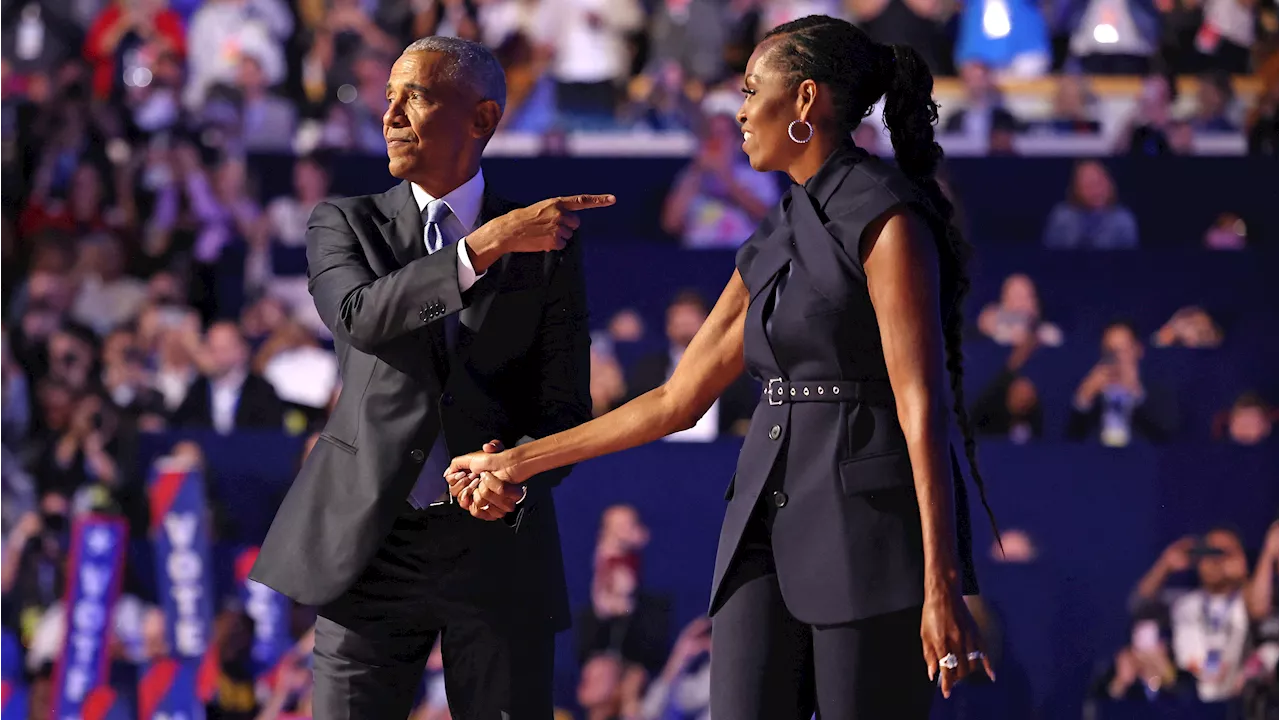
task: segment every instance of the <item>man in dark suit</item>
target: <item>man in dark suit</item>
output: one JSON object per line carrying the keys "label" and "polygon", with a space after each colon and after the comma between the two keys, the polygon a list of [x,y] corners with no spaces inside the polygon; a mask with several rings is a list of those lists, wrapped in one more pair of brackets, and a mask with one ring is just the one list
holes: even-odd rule
{"label": "man in dark suit", "polygon": [[489,450],[576,426],[590,417],[588,333],[576,210],[612,204],[612,196],[562,197],[519,209],[486,191],[480,157],[502,116],[506,90],[502,68],[484,46],[452,38],[430,37],[411,44],[391,69],[384,122],[391,174],[405,181],[386,193],[320,203],[311,216],[307,236],[310,288],[320,315],[333,333],[344,385],[336,406],[276,516],[251,576],[302,603],[320,606],[316,629],[314,717],[318,720],[404,718],[409,714],[432,644],[441,636],[450,708],[456,719],[550,719],[554,633],[567,627],[569,618],[555,512],[550,491],[567,469],[535,478],[528,488],[493,498],[477,520],[452,501],[443,474],[452,455],[486,445]]}
{"label": "man in dark suit", "polygon": [[[708,308],[702,296],[694,290],[681,290],[667,307],[665,331],[668,342],[667,349],[641,357],[628,374],[627,387],[627,400],[633,399],[660,386],[666,382],[708,315]],[[721,435],[744,435],[761,392],[759,385],[744,373],[736,379],[693,428],[673,435],[668,439],[686,441],[710,441]]]}
{"label": "man in dark suit", "polygon": [[203,375],[190,386],[182,403],[174,412],[172,423],[175,427],[194,428],[212,428],[223,435],[239,429],[281,429],[283,421],[283,406],[274,389],[265,379],[249,371],[249,348],[238,327],[232,322],[223,321],[213,324],[207,332],[204,347],[206,356],[200,364]]}

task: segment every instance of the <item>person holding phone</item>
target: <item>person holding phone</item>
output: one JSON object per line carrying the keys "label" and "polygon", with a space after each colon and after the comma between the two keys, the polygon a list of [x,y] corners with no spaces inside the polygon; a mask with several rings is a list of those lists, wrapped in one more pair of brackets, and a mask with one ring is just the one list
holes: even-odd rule
{"label": "person holding phone", "polygon": [[[1249,573],[1241,540],[1233,529],[1218,526],[1201,535],[1181,538],[1168,547],[1139,583],[1135,599],[1140,603],[1168,606],[1174,658],[1178,666],[1196,676],[1199,698],[1206,702],[1222,701],[1237,696],[1244,681],[1241,671],[1249,636],[1250,624],[1243,590]],[[1191,590],[1165,587],[1171,576],[1194,569],[1199,585]]]}
{"label": "person holding phone", "polygon": [[1125,447],[1136,437],[1154,443],[1163,443],[1170,439],[1176,424],[1161,390],[1151,393],[1141,374],[1140,364],[1144,354],[1144,348],[1133,325],[1125,321],[1114,321],[1103,330],[1101,341],[1101,358],[1080,384],[1074,396],[1071,415],[1065,432],[1069,440],[1084,440],[1092,436],[1108,447]]}
{"label": "person holding phone", "polygon": [[1195,677],[1177,667],[1170,653],[1167,634],[1168,628],[1163,623],[1160,613],[1153,609],[1139,615],[1132,624],[1130,643],[1116,654],[1113,664],[1095,686],[1095,696],[1103,699],[1145,702],[1162,702],[1195,701]]}

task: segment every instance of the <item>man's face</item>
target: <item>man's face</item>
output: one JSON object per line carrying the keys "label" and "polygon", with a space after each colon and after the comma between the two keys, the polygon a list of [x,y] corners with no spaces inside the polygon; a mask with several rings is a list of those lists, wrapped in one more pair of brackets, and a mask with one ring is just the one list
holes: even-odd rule
{"label": "man's face", "polygon": [[1255,445],[1269,437],[1272,430],[1272,423],[1267,413],[1263,408],[1255,406],[1246,406],[1233,409],[1230,415],[1228,431],[1233,442],[1242,445]]}
{"label": "man's face", "polygon": [[394,177],[416,181],[444,169],[448,172],[458,168],[459,161],[475,151],[474,146],[477,140],[487,137],[494,129],[500,116],[495,102],[483,100],[472,90],[443,76],[449,59],[443,54],[431,52],[409,52],[401,56],[393,65],[386,88],[387,108],[383,117],[384,138],[387,142],[390,172]]}
{"label": "man's face", "polygon": [[1212,592],[1223,592],[1239,586],[1244,580],[1247,574],[1247,567],[1243,550],[1238,538],[1230,532],[1222,531],[1213,531],[1206,535],[1205,540],[1206,545],[1218,551],[1219,554],[1203,556],[1197,564],[1197,570],[1202,586]]}
{"label": "man's face", "polygon": [[634,508],[624,505],[609,507],[605,512],[603,520],[603,534],[630,549],[637,549],[645,546],[649,539],[649,531]]}
{"label": "man's face", "polygon": [[1104,332],[1102,340],[1102,349],[1104,356],[1109,355],[1115,358],[1118,363],[1128,366],[1136,366],[1142,355],[1142,348],[1132,331],[1127,326],[1113,326]]}
{"label": "man's face", "polygon": [[675,345],[684,348],[688,346],[706,319],[706,315],[700,307],[690,303],[680,303],[670,307],[667,316],[667,334],[670,341]]}
{"label": "man's face", "polygon": [[220,376],[243,367],[247,360],[247,352],[244,341],[237,329],[229,324],[219,324],[209,329],[207,341],[207,352],[216,372]]}

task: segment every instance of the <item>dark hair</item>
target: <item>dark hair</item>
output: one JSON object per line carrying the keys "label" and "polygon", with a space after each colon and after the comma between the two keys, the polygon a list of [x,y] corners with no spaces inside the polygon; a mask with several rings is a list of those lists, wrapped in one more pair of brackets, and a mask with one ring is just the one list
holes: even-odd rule
{"label": "dark hair", "polygon": [[1128,331],[1137,342],[1141,343],[1141,339],[1136,324],[1132,321],[1126,318],[1115,318],[1108,323],[1103,329],[1102,333],[1103,337],[1108,332],[1114,329],[1122,329]]}
{"label": "dark hair", "polygon": [[676,293],[668,305],[669,308],[680,306],[689,306],[694,307],[704,314],[709,311],[707,303],[701,293],[693,289],[685,288]]}
{"label": "dark hair", "polygon": [[1237,398],[1232,405],[1232,409],[1247,409],[1254,408],[1264,410],[1270,409],[1268,405],[1261,395],[1254,391],[1246,391]]}
{"label": "dark hair", "polygon": [[984,483],[978,468],[975,437],[964,402],[962,336],[964,323],[960,307],[971,286],[967,268],[972,249],[953,222],[954,208],[940,188],[935,175],[944,153],[934,138],[939,109],[932,96],[934,78],[920,54],[908,45],[880,45],[851,23],[825,16],[809,16],[776,27],[765,39],[777,38],[769,58],[797,84],[806,78],[823,85],[832,95],[838,131],[843,138],[852,133],[883,96],[885,127],[889,130],[898,168],[916,187],[931,218],[939,244],[942,309],[947,366],[954,402],[954,410],[964,438],[964,449],[973,478],[997,539],[1000,534],[986,497]]}

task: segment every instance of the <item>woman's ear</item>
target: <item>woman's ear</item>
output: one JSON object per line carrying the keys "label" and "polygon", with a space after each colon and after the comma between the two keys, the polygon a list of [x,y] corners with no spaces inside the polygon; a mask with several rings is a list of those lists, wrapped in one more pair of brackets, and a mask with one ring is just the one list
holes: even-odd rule
{"label": "woman's ear", "polygon": [[803,122],[808,122],[808,117],[813,111],[819,95],[820,90],[816,83],[811,79],[807,79],[801,82],[797,90],[796,104],[797,118]]}

